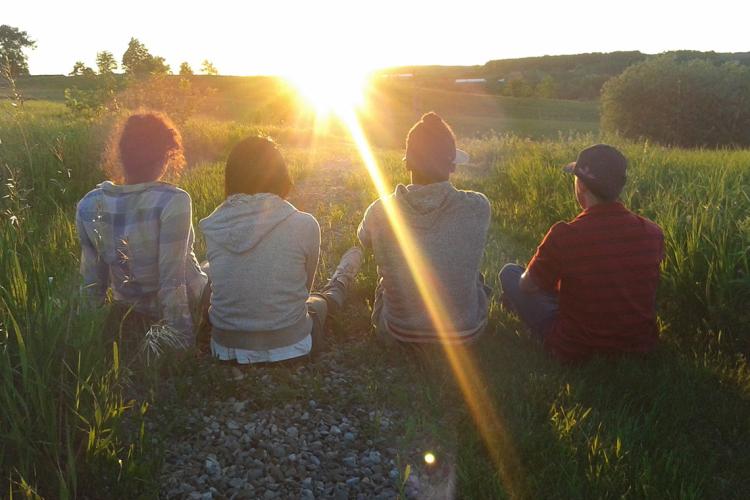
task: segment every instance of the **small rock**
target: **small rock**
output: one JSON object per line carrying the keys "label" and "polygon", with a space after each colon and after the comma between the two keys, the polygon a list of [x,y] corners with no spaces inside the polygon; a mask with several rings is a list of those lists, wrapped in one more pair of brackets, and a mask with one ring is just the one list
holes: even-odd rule
{"label": "small rock", "polygon": [[204,465],[205,469],[209,476],[217,477],[221,475],[221,467],[218,461],[214,455],[209,455],[206,459]]}
{"label": "small rock", "polygon": [[380,464],[381,462],[381,454],[377,451],[371,451],[368,457],[371,464]]}
{"label": "small rock", "polygon": [[394,468],[390,470],[389,474],[389,478],[393,481],[398,481],[400,474],[398,470],[399,469]]}
{"label": "small rock", "polygon": [[357,461],[355,456],[347,456],[342,461],[345,466],[353,468],[357,466]]}
{"label": "small rock", "polygon": [[240,489],[245,485],[245,481],[243,479],[239,478],[233,478],[228,481],[229,486],[236,489]]}
{"label": "small rock", "polygon": [[344,440],[348,442],[354,441],[355,437],[355,435],[351,432],[346,432],[344,435]]}
{"label": "small rock", "polygon": [[286,429],[286,433],[290,438],[295,439],[298,437],[299,432],[297,428],[298,427],[292,426]]}
{"label": "small rock", "polygon": [[247,476],[249,479],[254,481],[259,479],[263,477],[264,475],[264,470],[261,468],[252,468],[247,471]]}
{"label": "small rock", "polygon": [[359,484],[360,480],[360,478],[358,477],[353,477],[351,478],[346,480],[346,485],[351,488],[355,487]]}

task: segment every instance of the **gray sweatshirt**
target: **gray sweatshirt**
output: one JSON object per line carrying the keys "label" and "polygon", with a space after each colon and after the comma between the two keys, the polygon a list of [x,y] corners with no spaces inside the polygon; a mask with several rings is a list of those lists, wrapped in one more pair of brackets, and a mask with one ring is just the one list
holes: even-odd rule
{"label": "gray sweatshirt", "polygon": [[[490,220],[490,204],[482,193],[457,190],[449,181],[425,185],[399,185],[389,198],[400,213],[407,230],[418,247],[422,270],[433,274],[434,293],[444,308],[445,316],[450,319],[452,329],[447,334],[450,340],[461,341],[468,340],[482,332],[487,320],[488,298],[480,271],[480,267]],[[383,200],[379,198],[368,208],[358,230],[359,239],[364,246],[372,248],[378,268],[379,281],[373,318],[375,324],[400,340],[410,342],[434,342],[439,338],[385,212]]]}
{"label": "gray sweatshirt", "polygon": [[292,204],[273,194],[262,193],[254,195],[232,195],[209,216],[200,222],[200,228],[206,236],[212,295],[209,313],[214,340],[225,347],[260,350],[289,346],[305,338],[311,331],[312,321],[307,312],[306,304],[316,271],[320,249],[320,227],[312,215],[298,211]]}

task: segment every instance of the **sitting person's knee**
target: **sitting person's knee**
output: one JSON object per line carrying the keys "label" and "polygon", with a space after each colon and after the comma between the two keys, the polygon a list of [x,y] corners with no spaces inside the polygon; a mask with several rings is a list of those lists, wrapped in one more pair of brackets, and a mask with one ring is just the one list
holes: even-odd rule
{"label": "sitting person's knee", "polygon": [[499,273],[498,278],[503,290],[506,290],[510,287],[517,287],[519,283],[520,278],[524,271],[523,267],[517,264],[506,264]]}

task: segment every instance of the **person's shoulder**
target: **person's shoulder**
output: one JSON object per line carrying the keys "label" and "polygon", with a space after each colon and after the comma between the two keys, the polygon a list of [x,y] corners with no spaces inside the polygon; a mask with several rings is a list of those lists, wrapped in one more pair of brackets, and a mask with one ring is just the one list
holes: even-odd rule
{"label": "person's shoulder", "polygon": [[94,188],[84,195],[79,201],[77,205],[77,211],[79,212],[90,208],[103,196],[104,192],[101,183]]}
{"label": "person's shoulder", "polygon": [[162,193],[168,196],[170,200],[175,199],[182,201],[186,201],[191,202],[191,198],[188,192],[181,188],[173,184],[165,182],[158,182],[148,190],[153,192]]}
{"label": "person's shoulder", "polygon": [[636,214],[634,214],[643,227],[645,231],[650,234],[657,235],[661,235],[663,238],[663,231],[659,225],[655,222],[651,220],[646,217]]}
{"label": "person's shoulder", "polygon": [[576,221],[565,221],[561,220],[553,224],[549,229],[544,239],[555,244],[561,240],[574,236],[576,232]]}
{"label": "person's shoulder", "polygon": [[159,198],[147,198],[148,203],[152,203],[156,206],[168,211],[173,211],[192,212],[192,201],[188,192],[174,185],[164,183],[155,187],[153,190],[159,194]]}
{"label": "person's shoulder", "polygon": [[394,196],[393,192],[383,197],[378,198],[371,203],[365,211],[363,215],[363,220],[371,220],[383,216],[385,208],[385,203],[393,201]]}
{"label": "person's shoulder", "polygon": [[320,227],[319,223],[315,217],[311,214],[306,212],[301,211],[297,211],[289,216],[289,221],[294,224],[301,228],[305,228],[309,230],[313,229],[319,231]]}
{"label": "person's shoulder", "polygon": [[457,193],[461,196],[463,202],[470,206],[475,210],[481,213],[485,213],[489,214],[491,207],[488,197],[483,193],[477,191],[467,190],[461,190],[457,189]]}

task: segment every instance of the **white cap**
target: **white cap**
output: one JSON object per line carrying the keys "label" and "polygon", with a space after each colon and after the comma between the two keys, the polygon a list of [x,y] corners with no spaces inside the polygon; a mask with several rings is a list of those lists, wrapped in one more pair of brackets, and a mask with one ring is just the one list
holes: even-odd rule
{"label": "white cap", "polygon": [[470,156],[464,151],[460,149],[456,148],[456,157],[455,155],[454,165],[463,165],[469,163],[470,159]]}

